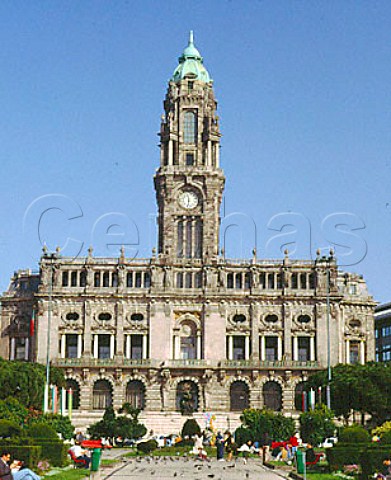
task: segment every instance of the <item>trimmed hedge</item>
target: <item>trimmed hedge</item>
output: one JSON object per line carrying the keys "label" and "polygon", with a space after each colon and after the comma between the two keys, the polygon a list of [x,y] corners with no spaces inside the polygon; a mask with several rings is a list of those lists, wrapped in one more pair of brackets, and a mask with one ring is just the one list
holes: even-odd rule
{"label": "trimmed hedge", "polygon": [[55,441],[46,439],[41,439],[37,438],[39,439],[34,439],[35,444],[41,446],[42,450],[42,455],[41,459],[47,459],[49,463],[53,466],[60,467],[65,466],[67,462],[67,452],[69,447],[60,440]]}
{"label": "trimmed hedge", "polygon": [[149,441],[138,443],[137,446],[137,450],[143,453],[148,454],[150,453],[158,447],[158,442],[157,444],[156,440],[147,440]]}
{"label": "trimmed hedge", "polygon": [[58,440],[59,438],[56,431],[47,423],[36,423],[31,425],[27,428],[26,435],[33,438],[41,438],[49,439]]}
{"label": "trimmed hedge", "polygon": [[326,454],[329,467],[332,472],[334,471],[343,470],[343,466],[346,465],[359,464],[361,457],[363,451],[365,451],[368,445],[365,443],[359,443],[355,444],[338,442],[334,447],[326,449]]}
{"label": "trimmed hedge", "polygon": [[362,443],[369,442],[371,438],[369,433],[362,426],[358,425],[353,425],[348,427],[341,429],[339,436],[339,441],[343,443]]}
{"label": "trimmed hedge", "polygon": [[370,445],[361,454],[359,462],[361,466],[362,470],[361,479],[366,480],[371,477],[373,477],[374,472],[380,473],[384,471],[383,461],[390,458],[391,445],[385,446],[378,445],[374,446]]}
{"label": "trimmed hedge", "polygon": [[21,460],[31,469],[35,469],[38,463],[42,458],[42,447],[35,445],[24,446],[18,445],[13,445],[7,442],[0,442],[0,449],[4,448],[10,451],[12,459],[16,459]]}

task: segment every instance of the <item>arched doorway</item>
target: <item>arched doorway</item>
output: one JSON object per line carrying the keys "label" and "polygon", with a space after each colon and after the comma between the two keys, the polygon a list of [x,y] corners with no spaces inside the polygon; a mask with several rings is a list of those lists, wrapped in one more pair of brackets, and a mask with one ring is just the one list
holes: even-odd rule
{"label": "arched doorway", "polygon": [[241,381],[236,381],[231,384],[230,389],[230,411],[242,411],[249,408],[249,387],[245,382]]}
{"label": "arched doorway", "polygon": [[128,382],[126,389],[126,403],[129,403],[132,407],[137,408],[141,410],[145,408],[145,386],[141,381],[137,380],[133,380]]}
{"label": "arched doorway", "polygon": [[106,380],[99,380],[94,383],[93,392],[93,409],[99,410],[103,410],[112,405],[112,387],[110,383]]}
{"label": "arched doorway", "polygon": [[69,409],[69,401],[70,391],[71,389],[72,397],[72,408],[76,410],[79,409],[80,405],[80,388],[79,384],[76,380],[72,379],[67,379],[66,382],[66,409]]}
{"label": "arched doorway", "polygon": [[282,411],[282,388],[277,382],[273,381],[269,381],[264,384],[263,389],[263,393],[264,407],[274,411]]}
{"label": "arched doorway", "polygon": [[189,380],[185,380],[178,383],[176,395],[176,408],[183,414],[190,414],[194,412],[198,411],[198,387],[193,381]]}

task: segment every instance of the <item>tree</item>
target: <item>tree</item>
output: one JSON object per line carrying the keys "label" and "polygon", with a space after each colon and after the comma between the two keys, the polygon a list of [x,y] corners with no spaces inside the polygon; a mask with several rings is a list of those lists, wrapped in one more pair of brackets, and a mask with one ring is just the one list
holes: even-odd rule
{"label": "tree", "polygon": [[[391,365],[385,363],[371,362],[364,365],[338,365],[332,369],[331,394],[331,405],[336,416],[344,418],[346,425],[351,414],[357,412],[361,414],[363,423],[365,414],[370,414],[372,417],[372,424],[379,425],[389,418],[391,409]],[[327,370],[311,375],[307,383],[307,388],[317,388],[322,385],[324,393],[327,382]]]}
{"label": "tree", "polygon": [[314,410],[302,413],[299,420],[300,422],[301,435],[303,440],[315,446],[322,442],[326,438],[334,435],[336,427],[333,421],[334,413],[324,405],[317,405]]}
{"label": "tree", "polygon": [[[0,358],[0,384],[2,388],[0,390],[0,400],[4,400],[8,397],[13,397],[23,405],[28,408],[32,407],[38,409],[42,409],[44,390],[44,386],[46,382],[46,373],[45,366],[40,364],[18,361],[8,361]],[[50,373],[50,383],[61,387],[65,386],[65,380],[62,371],[52,366]]]}
{"label": "tree", "polygon": [[283,415],[266,409],[262,410],[252,409],[245,409],[241,417],[241,420],[244,426],[250,430],[252,437],[254,441],[263,442],[266,433],[270,439],[277,440],[285,440],[290,438],[295,432],[295,427],[294,420]]}
{"label": "tree", "polygon": [[92,438],[100,438],[104,437],[112,440],[118,437],[127,438],[139,438],[145,435],[147,431],[146,427],[138,421],[139,410],[132,407],[126,404],[119,410],[122,412],[130,412],[130,418],[126,416],[122,416],[116,417],[113,407],[107,407],[102,420],[92,425],[87,429]]}

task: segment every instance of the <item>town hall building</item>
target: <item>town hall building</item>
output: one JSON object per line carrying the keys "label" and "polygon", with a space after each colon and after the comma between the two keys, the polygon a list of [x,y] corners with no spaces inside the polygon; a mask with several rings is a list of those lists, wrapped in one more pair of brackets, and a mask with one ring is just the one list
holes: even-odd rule
{"label": "town hall building", "polygon": [[[213,414],[220,428],[232,428],[237,425],[240,412],[246,408],[269,408],[295,417],[300,409],[303,383],[312,372],[340,363],[362,363],[375,359],[373,301],[361,276],[340,271],[332,251],[328,257],[319,256],[314,260],[294,260],[286,251],[283,259],[260,259],[255,255],[246,261],[226,259],[219,242],[220,212],[225,180],[220,160],[220,128],[213,82],[191,35],[190,39],[168,84],[160,130],[160,164],[154,177],[158,215],[158,245],[149,259],[127,258],[125,249],[121,249],[117,258],[98,258],[90,247],[87,257],[70,258],[43,250],[38,274],[23,270],[16,272],[2,298],[0,355],[6,359],[46,363],[48,345],[51,365],[62,368],[73,395],[73,423],[84,427],[100,418],[108,404],[117,409],[127,402],[142,409],[141,420],[156,432],[167,433],[176,432],[184,422],[183,415],[192,414],[201,420],[206,413]],[[30,332],[30,319],[35,318],[35,330]]]}

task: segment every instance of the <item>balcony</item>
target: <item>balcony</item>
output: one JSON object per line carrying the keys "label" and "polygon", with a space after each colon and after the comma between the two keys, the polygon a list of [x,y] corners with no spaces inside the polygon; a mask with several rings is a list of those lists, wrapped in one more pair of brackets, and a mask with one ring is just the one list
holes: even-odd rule
{"label": "balcony", "polygon": [[88,357],[84,357],[80,358],[57,358],[52,360],[52,365],[59,367],[79,367],[83,368],[106,367],[118,368],[127,367],[141,368],[150,367],[156,366],[156,362],[151,359],[139,359],[117,358],[113,358],[99,359]]}
{"label": "balcony", "polygon": [[165,361],[163,365],[162,366],[169,368],[204,368],[208,366],[209,366],[209,362],[207,360],[203,359],[174,359],[176,360],[171,360]]}
{"label": "balcony", "polygon": [[220,367],[225,368],[253,368],[260,369],[258,368],[273,369],[316,369],[320,369],[320,364],[316,361],[303,361],[283,360],[279,361],[277,360],[271,361],[249,360],[224,360],[220,362]]}

